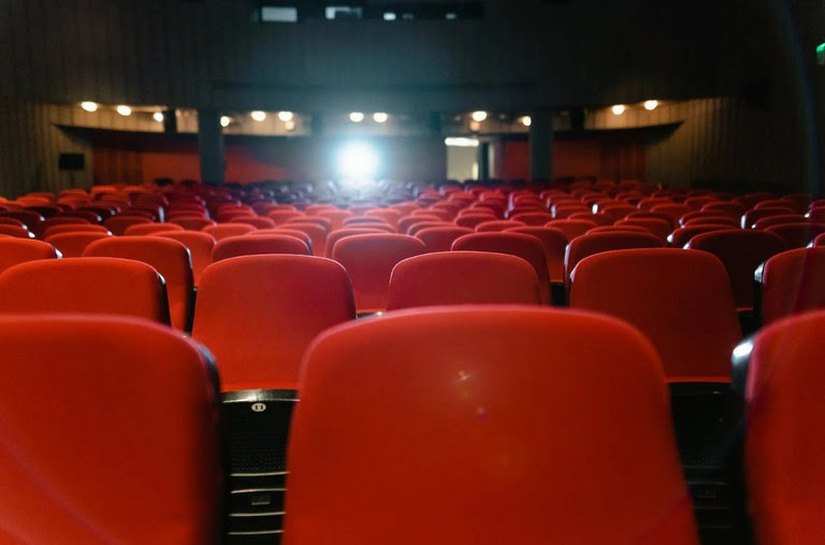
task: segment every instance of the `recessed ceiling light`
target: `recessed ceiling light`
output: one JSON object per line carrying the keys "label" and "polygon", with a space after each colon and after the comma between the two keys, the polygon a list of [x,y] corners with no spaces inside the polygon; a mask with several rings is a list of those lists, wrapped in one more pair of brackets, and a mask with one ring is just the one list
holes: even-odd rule
{"label": "recessed ceiling light", "polygon": [[250,116],[254,121],[258,122],[262,122],[267,119],[267,114],[263,111],[252,111],[251,113],[250,111]]}
{"label": "recessed ceiling light", "polygon": [[475,121],[480,123],[486,120],[489,114],[485,111],[476,111],[471,114],[471,118]]}
{"label": "recessed ceiling light", "polygon": [[153,119],[158,122],[163,122],[165,118],[163,113],[161,112],[157,112],[153,113]]}
{"label": "recessed ceiling light", "polygon": [[88,112],[93,112],[97,111],[98,107],[98,104],[92,101],[83,101],[80,105],[82,109]]}
{"label": "recessed ceiling light", "polygon": [[116,108],[116,112],[122,116],[130,116],[132,112],[132,108],[126,105],[118,105]]}
{"label": "recessed ceiling light", "polygon": [[617,105],[612,106],[611,111],[614,115],[618,116],[622,115],[625,111],[626,110],[626,106],[621,104],[617,104]]}
{"label": "recessed ceiling light", "polygon": [[373,120],[377,123],[383,123],[387,122],[388,118],[389,117],[387,113],[381,112],[377,112],[373,114]]}
{"label": "recessed ceiling light", "polygon": [[349,119],[354,123],[359,123],[363,121],[365,117],[365,115],[361,112],[353,112],[349,114]]}

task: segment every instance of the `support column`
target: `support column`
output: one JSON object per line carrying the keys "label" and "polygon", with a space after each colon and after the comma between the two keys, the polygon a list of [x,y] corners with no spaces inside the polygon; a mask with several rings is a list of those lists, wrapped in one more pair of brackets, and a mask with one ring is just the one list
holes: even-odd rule
{"label": "support column", "polygon": [[220,116],[218,111],[211,109],[198,110],[198,140],[200,160],[201,182],[210,185],[218,185],[224,182],[225,167],[224,144],[224,138],[222,128],[220,124]]}
{"label": "support column", "polygon": [[478,165],[478,177],[479,181],[486,181],[490,179],[490,143],[488,142],[482,141],[477,149],[478,149],[477,159]]}
{"label": "support column", "polygon": [[553,120],[553,110],[536,110],[531,115],[532,122],[530,128],[529,140],[530,156],[530,175],[532,179],[551,179],[553,174],[553,156],[552,158],[554,133]]}

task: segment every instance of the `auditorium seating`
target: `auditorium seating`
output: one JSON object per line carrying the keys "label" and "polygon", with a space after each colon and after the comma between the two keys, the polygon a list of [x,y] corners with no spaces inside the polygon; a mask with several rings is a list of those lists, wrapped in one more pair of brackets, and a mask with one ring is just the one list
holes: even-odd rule
{"label": "auditorium seating", "polygon": [[[142,320],[72,314],[50,316],[0,315],[0,344],[4,353],[0,365],[0,412],[3,416],[0,446],[0,521],[0,541],[7,543],[84,545],[93,543],[205,545],[216,542],[219,535],[222,475],[216,377],[211,360],[203,348],[170,330]],[[84,260],[66,260],[70,267]]]}
{"label": "auditorium seating", "polygon": [[216,242],[212,236],[203,232],[187,230],[182,231],[175,230],[169,231],[154,232],[151,236],[157,236],[174,240],[182,243],[189,250],[191,259],[194,285],[198,287],[203,270],[212,262],[212,252]]}
{"label": "auditorium seating", "polygon": [[89,244],[98,240],[108,238],[112,236],[108,231],[104,232],[91,231],[75,232],[66,232],[49,235],[44,237],[44,241],[52,245],[59,250],[63,258],[81,257]]}
{"label": "auditorium seating", "polygon": [[755,275],[759,286],[759,314],[763,325],[789,315],[825,307],[825,248],[821,247],[792,249],[775,255],[768,259]]}
{"label": "auditorium seating", "polygon": [[221,223],[213,225],[206,225],[199,230],[208,234],[218,241],[231,236],[240,236],[256,230],[256,228],[248,224],[234,223]]}
{"label": "auditorium seating", "polygon": [[547,259],[542,242],[532,235],[510,232],[499,232],[475,233],[460,237],[454,241],[451,249],[455,251],[476,251],[502,253],[516,256],[525,260],[533,266],[540,284],[541,301],[545,304],[550,304],[549,272],[547,266]]}
{"label": "auditorium seating", "polygon": [[342,545],[367,543],[422,544],[543,544],[550,543],[613,544],[638,543],[698,544],[690,500],[680,471],[670,423],[664,378],[654,349],[635,329],[605,316],[547,309],[504,306],[496,310],[474,306],[451,309],[423,309],[389,314],[382,319],[341,326],[322,335],[306,354],[288,454],[290,470],[284,545]]}
{"label": "auditorium seating", "polygon": [[64,224],[60,225],[54,225],[45,229],[41,236],[44,239],[49,236],[69,232],[75,233],[76,232],[94,232],[111,234],[110,231],[101,225],[81,224]]}
{"label": "auditorium seating", "polygon": [[220,374],[226,423],[230,478],[228,484],[226,533],[229,539],[276,540],[282,526],[284,481],[287,471],[284,456],[293,406],[295,400],[301,355],[314,337],[327,328],[356,317],[348,275],[339,264],[324,258],[296,255],[252,255],[229,258],[209,266],[204,273],[199,289],[192,335],[207,346],[216,356]]}
{"label": "auditorium seating", "polygon": [[0,273],[15,265],[26,262],[44,259],[56,259],[62,256],[51,244],[43,241],[27,239],[22,239],[14,237],[0,237]]}
{"label": "auditorium seating", "polygon": [[754,293],[754,273],[758,266],[773,255],[783,251],[787,248],[785,241],[778,236],[769,232],[756,230],[734,229],[708,232],[692,237],[685,247],[710,253],[717,257],[725,267],[729,278],[737,308],[741,311],[751,311],[753,307]]}
{"label": "auditorium seating", "polygon": [[825,232],[825,224],[804,222],[786,223],[769,226],[764,229],[766,232],[773,233],[783,238],[786,242],[788,248],[801,248],[810,244],[815,237]]}
{"label": "auditorium seating", "polygon": [[613,232],[604,232],[590,233],[572,240],[566,249],[565,260],[565,268],[568,281],[576,265],[584,258],[602,252],[613,250],[636,248],[656,248],[664,246],[663,241],[648,232],[626,232],[617,231]]}
{"label": "auditorium seating", "polygon": [[825,385],[821,361],[823,332],[825,328],[825,312],[817,311],[798,315],[774,322],[738,348],[737,366],[740,384],[747,405],[744,453],[744,468],[749,510],[757,543],[761,545],[819,544],[825,532],[825,519],[820,515],[825,509],[822,450],[825,446],[825,409],[821,393]]}
{"label": "auditorium seating", "polygon": [[710,253],[682,249],[647,248],[609,251],[590,256],[579,262],[571,276],[570,304],[572,308],[602,312],[622,319],[637,327],[655,346],[661,358],[665,375],[670,385],[673,417],[685,472],[693,493],[700,527],[705,538],[715,543],[730,543],[741,530],[739,507],[741,501],[731,489],[731,483],[735,480],[733,454],[730,449],[741,409],[729,390],[731,352],[742,336],[729,279],[722,263]]}
{"label": "auditorium seating", "polygon": [[152,234],[158,232],[177,230],[184,230],[183,227],[174,223],[140,223],[142,224],[131,225],[124,230],[123,234],[129,236],[135,236]]}
{"label": "auditorium seating", "polygon": [[463,251],[427,253],[403,260],[394,267],[389,283],[387,311],[413,307],[444,305],[473,304],[542,304],[541,291],[535,269],[526,261],[515,256],[488,252]]}
{"label": "auditorium seating", "polygon": [[224,238],[215,244],[212,254],[212,263],[226,259],[243,255],[268,254],[285,254],[312,255],[309,246],[303,241],[288,235],[281,235],[271,234],[267,236],[241,236]]}
{"label": "auditorium seating", "polygon": [[473,229],[460,227],[453,225],[448,225],[441,227],[432,227],[423,229],[415,233],[416,238],[420,239],[425,244],[427,252],[442,252],[449,251],[454,241],[461,236],[473,233]]}
{"label": "auditorium seating", "polygon": [[111,257],[137,260],[149,264],[159,272],[165,281],[172,327],[189,332],[194,301],[194,283],[192,270],[191,257],[188,250],[184,244],[175,240],[151,236],[123,236],[121,237],[108,237],[93,242],[87,246],[83,253],[83,257]]}
{"label": "auditorium seating", "polygon": [[350,236],[340,239],[333,249],[332,257],[345,268],[351,279],[356,309],[359,315],[384,312],[387,302],[387,292],[391,273],[394,266],[403,260],[426,252],[426,247],[422,241],[409,235],[376,233]]}
{"label": "auditorium seating", "polygon": [[108,257],[89,257],[78,259],[52,259],[33,261],[16,265],[5,270],[0,276],[0,313],[38,313],[73,312],[126,315],[169,324],[169,309],[163,277],[151,266],[134,260]]}

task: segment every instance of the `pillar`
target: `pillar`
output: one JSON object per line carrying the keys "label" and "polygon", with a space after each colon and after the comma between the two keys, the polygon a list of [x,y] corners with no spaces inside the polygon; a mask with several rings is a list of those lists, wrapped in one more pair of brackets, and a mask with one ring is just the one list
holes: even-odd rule
{"label": "pillar", "polygon": [[222,128],[220,124],[220,115],[217,110],[209,109],[198,110],[198,140],[200,163],[201,182],[205,184],[218,185],[224,182],[225,167],[224,146],[224,138]]}
{"label": "pillar", "polygon": [[530,175],[532,179],[551,179],[553,175],[552,163],[553,143],[554,130],[553,125],[553,110],[538,110],[531,113],[531,122],[529,137],[530,161]]}

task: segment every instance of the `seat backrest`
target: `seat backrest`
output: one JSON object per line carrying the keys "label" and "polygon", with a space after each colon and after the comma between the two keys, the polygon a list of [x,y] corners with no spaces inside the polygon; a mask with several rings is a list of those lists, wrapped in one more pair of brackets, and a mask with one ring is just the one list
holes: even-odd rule
{"label": "seat backrest", "polygon": [[207,227],[214,226],[218,224],[213,220],[205,217],[185,216],[175,217],[169,219],[169,223],[178,225],[182,227],[186,230],[200,231]]}
{"label": "seat backrest", "polygon": [[524,226],[528,225],[523,222],[514,220],[494,220],[482,222],[475,226],[474,231],[477,232],[500,232],[512,227]]}
{"label": "seat backrest", "polygon": [[387,310],[424,306],[468,304],[541,304],[541,290],[534,268],[523,259],[510,255],[488,252],[454,251],[428,253],[403,260],[395,266],[390,279]]}
{"label": "seat backrest", "polygon": [[473,233],[472,229],[449,224],[442,227],[434,227],[426,228],[416,232],[415,236],[424,242],[428,252],[442,252],[449,251],[454,241],[461,236]]}
{"label": "seat backrest", "polygon": [[24,239],[13,237],[0,237],[0,272],[4,271],[9,268],[15,265],[31,261],[46,259],[56,259],[62,256],[54,246],[46,242],[32,239]]}
{"label": "seat backrest", "polygon": [[27,228],[16,225],[6,224],[0,224],[0,236],[5,236],[24,239],[31,239],[35,238],[35,234],[27,229]]}
{"label": "seat backrest", "polygon": [[345,227],[331,231],[327,236],[326,245],[326,257],[331,258],[333,249],[338,240],[348,236],[376,233],[384,233],[387,231],[371,226],[369,227],[365,226],[363,227]]}
{"label": "seat backrest", "polygon": [[589,219],[554,219],[544,225],[547,227],[551,227],[563,231],[569,241],[588,232],[589,230],[599,226],[596,222]]}
{"label": "seat backrest", "polygon": [[206,345],[215,355],[219,366],[223,391],[231,391],[258,388],[296,388],[299,365],[302,353],[313,338],[327,328],[355,317],[351,286],[346,272],[338,263],[324,258],[295,255],[253,255],[233,258],[210,265],[204,273],[198,293],[192,336]]}
{"label": "seat backrest", "polygon": [[780,320],[764,328],[753,337],[745,393],[747,403],[745,451],[745,473],[750,513],[758,543],[768,545],[818,543],[825,534],[825,519],[821,515],[825,507],[825,470],[822,453],[825,448],[825,407],[822,392],[825,385],[822,362],[822,341],[825,328],[825,311],[816,311]]}
{"label": "seat backrest", "polygon": [[792,249],[775,255],[766,261],[761,272],[761,315],[763,323],[768,323],[788,315],[825,307],[825,247]]}
{"label": "seat backrest", "polygon": [[579,263],[571,275],[570,307],[607,313],[625,320],[639,328],[653,343],[659,352],[668,378],[674,381],[702,381],[727,382],[730,378],[730,353],[742,336],[729,281],[723,265],[715,256],[704,252],[662,248],[609,251],[590,256]]}
{"label": "seat backrest", "polygon": [[351,278],[357,313],[370,313],[383,311],[386,307],[388,286],[392,270],[396,264],[403,260],[427,252],[423,242],[413,236],[381,233],[350,236],[339,240],[333,249],[333,259],[343,265]]}
{"label": "seat backrest", "polygon": [[539,239],[544,249],[549,277],[550,281],[556,283],[563,283],[565,274],[564,263],[565,252],[568,239],[563,231],[552,227],[546,227],[529,226],[512,228],[505,231],[530,235]]}
{"label": "seat backrest", "polygon": [[301,397],[293,421],[288,455],[290,470],[286,504],[285,545],[348,545],[375,543],[450,545],[463,542],[479,545],[568,543],[614,545],[631,543],[697,545],[690,498],[681,474],[669,413],[667,392],[656,352],[636,330],[612,318],[592,314],[518,306],[465,306],[395,312],[380,319],[340,326],[321,335],[305,354],[300,385]]}
{"label": "seat backrest", "polygon": [[267,254],[285,254],[312,255],[309,246],[303,241],[288,235],[271,234],[264,236],[247,236],[229,237],[217,242],[213,250],[212,257],[213,263],[221,260],[242,255]]}
{"label": "seat backrest", "polygon": [[112,233],[110,231],[101,225],[91,224],[62,224],[58,225],[54,225],[46,228],[42,234],[43,239],[50,236],[67,232],[94,232],[110,234]]}
{"label": "seat backrest", "polygon": [[535,236],[513,232],[489,232],[487,233],[475,233],[460,237],[453,243],[452,250],[465,251],[479,251],[509,254],[524,259],[534,267],[540,284],[543,303],[549,303],[549,273],[547,267],[547,260],[542,243]]}
{"label": "seat backrest", "polygon": [[153,233],[152,236],[157,236],[174,240],[183,243],[189,251],[191,256],[194,285],[198,287],[203,270],[211,263],[212,255],[212,251],[216,242],[212,236],[204,232],[188,230],[182,231],[165,231]]}
{"label": "seat backrest", "polygon": [[781,237],[785,240],[788,248],[800,248],[808,245],[820,234],[825,233],[825,224],[820,223],[798,222],[796,223],[787,223],[769,226],[764,229],[767,232],[775,234]]}
{"label": "seat backrest", "polygon": [[38,313],[73,312],[124,315],[154,320],[165,324],[169,324],[169,312],[163,277],[152,267],[144,263],[125,259],[104,257],[96,258],[45,260],[33,261],[13,266],[0,274],[0,313]]}
{"label": "seat backrest", "polygon": [[676,248],[682,248],[695,236],[703,233],[731,229],[731,226],[722,224],[704,224],[700,225],[693,225],[685,227],[677,227],[668,237],[668,241],[671,247]]}
{"label": "seat backrest", "polygon": [[0,494],[0,540],[9,543],[80,545],[94,543],[169,543],[196,545],[216,542],[220,525],[221,479],[218,400],[214,367],[201,347],[166,328],[138,319],[79,315],[31,316],[0,316],[0,344],[4,353],[0,363],[0,412],[3,416],[0,455],[0,480],[8,493]]}
{"label": "seat backrest", "polygon": [[127,228],[134,225],[143,224],[152,224],[152,219],[141,216],[133,216],[120,215],[116,216],[113,216],[104,220],[103,225],[116,236],[124,235]]}
{"label": "seat backrest", "polygon": [[656,248],[664,246],[664,242],[656,236],[649,233],[618,231],[604,232],[590,233],[572,240],[566,249],[565,260],[565,268],[568,279],[576,265],[584,258],[606,251],[636,248]]}
{"label": "seat backrest", "polygon": [[718,258],[724,265],[730,280],[736,304],[740,309],[749,309],[753,307],[754,285],[754,274],[758,266],[772,256],[786,249],[786,243],[778,236],[764,231],[739,229],[714,231],[697,235],[690,239],[684,248],[699,250],[711,253]]}
{"label": "seat backrest", "polygon": [[221,223],[213,225],[207,225],[200,230],[211,235],[217,241],[232,236],[240,236],[255,231],[256,227],[247,224],[239,223]]}
{"label": "seat backrest", "polygon": [[88,232],[68,232],[45,236],[44,241],[52,245],[59,250],[63,258],[81,257],[87,246],[93,242],[102,239],[112,237],[111,233],[105,232]]}
{"label": "seat backrest", "polygon": [[291,230],[303,232],[310,236],[311,242],[311,249],[314,256],[324,256],[326,249],[326,240],[329,229],[316,223],[308,221],[297,222],[288,222],[277,229],[284,228]]}
{"label": "seat backrest", "polygon": [[123,234],[129,236],[135,236],[152,234],[156,232],[159,232],[175,230],[184,230],[183,226],[173,223],[142,223],[140,224],[132,225],[126,228]]}
{"label": "seat backrest", "polygon": [[165,280],[172,326],[181,330],[188,330],[194,301],[194,283],[190,253],[184,244],[175,240],[152,236],[123,236],[121,237],[110,237],[93,242],[84,250],[83,257],[111,257],[138,260],[151,265],[162,275]]}

